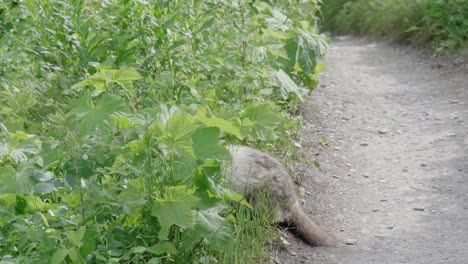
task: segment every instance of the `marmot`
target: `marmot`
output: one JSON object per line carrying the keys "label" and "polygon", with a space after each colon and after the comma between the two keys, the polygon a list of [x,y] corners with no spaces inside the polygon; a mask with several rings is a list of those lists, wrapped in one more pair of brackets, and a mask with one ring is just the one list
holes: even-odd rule
{"label": "marmot", "polygon": [[276,159],[265,153],[250,147],[237,145],[226,146],[232,155],[232,167],[223,169],[224,173],[228,180],[232,183],[235,190],[243,194],[255,205],[255,194],[261,191],[267,191],[271,199],[271,204],[272,208],[277,208],[276,216],[278,221],[294,225],[296,232],[304,241],[313,246],[330,246],[334,245],[334,238],[328,234],[319,226],[309,218],[303,210],[300,204],[296,193],[294,184],[289,174],[283,165]]}

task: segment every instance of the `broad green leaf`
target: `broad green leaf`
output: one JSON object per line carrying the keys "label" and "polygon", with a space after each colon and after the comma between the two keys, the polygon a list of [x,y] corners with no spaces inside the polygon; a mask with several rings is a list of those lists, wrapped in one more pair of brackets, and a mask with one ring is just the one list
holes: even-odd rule
{"label": "broad green leaf", "polygon": [[249,119],[253,124],[252,129],[250,130],[248,135],[253,139],[273,140],[276,138],[275,131],[284,119],[275,105],[271,102],[266,102],[268,103],[247,106],[244,110],[242,116]]}
{"label": "broad green leaf", "polygon": [[35,170],[33,176],[35,179],[42,182],[46,182],[51,180],[55,177],[53,173],[49,171],[39,170]]}
{"label": "broad green leaf", "polygon": [[62,264],[68,254],[69,250],[65,248],[61,248],[56,251],[55,252],[51,259],[51,264]]}
{"label": "broad green leaf", "polygon": [[[126,105],[118,96],[105,94],[98,102],[95,107],[91,104],[86,103],[82,105],[78,105],[70,111],[69,115],[73,116],[72,120],[72,124],[76,129],[78,135],[92,134],[97,131],[106,132],[109,130],[112,122],[112,114],[120,111],[127,112],[129,111]],[[89,90],[83,90],[78,101],[78,104],[83,101],[91,101],[91,96]]]}
{"label": "broad green leaf", "polygon": [[174,158],[173,160],[173,164],[174,172],[176,180],[182,180],[187,178],[195,172],[199,165],[194,157],[187,155],[182,155],[184,156],[179,156]]}
{"label": "broad green leaf", "polygon": [[231,227],[227,220],[220,216],[215,209],[208,209],[210,210],[195,211],[193,212],[194,216],[194,220],[195,224],[193,228],[187,232],[184,242],[186,248],[190,248],[189,245],[197,242],[204,238],[207,244],[216,249],[222,251],[227,251],[232,248],[233,238]]}
{"label": "broad green leaf", "polygon": [[122,87],[125,90],[129,92],[133,92],[133,81],[137,80],[142,78],[140,74],[133,68],[123,68],[117,69],[97,68],[97,73],[84,80],[73,85],[72,89],[80,88],[88,86],[91,86],[99,90],[109,89],[113,83],[115,83]]}
{"label": "broad green leaf", "polygon": [[178,154],[179,155],[187,155],[194,156],[192,146],[191,134],[200,126],[196,124],[195,125],[193,117],[187,114],[177,114],[170,117],[166,124],[164,132],[160,139],[160,142],[165,144],[170,151]]}
{"label": "broad green leaf", "polygon": [[196,132],[192,134],[193,148],[196,157],[200,160],[205,161],[209,159],[221,159],[225,160],[230,157],[229,152],[226,148],[218,143],[220,134],[219,128],[213,127],[206,128],[199,128]]}
{"label": "broad green leaf", "polygon": [[25,198],[19,195],[16,195],[15,213],[15,214],[20,215],[25,213],[26,211],[27,206],[27,202]]}
{"label": "broad green leaf", "polygon": [[173,244],[167,241],[163,241],[165,242],[161,242],[149,248],[148,251],[156,255],[162,255],[167,253],[168,254],[175,255],[177,254],[177,250]]}
{"label": "broad green leaf", "polygon": [[160,239],[165,239],[169,233],[169,229],[173,224],[185,229],[193,226],[193,222],[192,209],[199,199],[193,195],[193,191],[189,190],[184,186],[171,186],[166,189],[163,198],[159,198],[154,200],[151,214],[156,217],[157,217],[161,228],[159,235]]}
{"label": "broad green leaf", "polygon": [[279,83],[282,91],[283,97],[284,99],[288,99],[289,92],[290,93],[294,93],[301,101],[303,100],[301,94],[297,85],[283,70],[280,70],[275,73],[275,76]]}
{"label": "broad green leaf", "polygon": [[132,248],[131,247],[131,252],[135,254],[139,254],[143,253],[148,249],[145,247],[141,246],[137,246]]}
{"label": "broad green leaf", "polygon": [[34,186],[34,191],[37,193],[44,194],[52,192],[56,190],[56,188],[53,184],[49,183],[39,183]]}
{"label": "broad green leaf", "polygon": [[76,230],[77,231],[72,230],[68,231],[69,239],[72,244],[78,247],[80,247],[82,243],[81,243],[85,234],[86,230],[86,226],[81,226],[81,227]]}
{"label": "broad green leaf", "polygon": [[216,127],[226,132],[236,136],[236,137],[240,139],[241,137],[241,133],[239,129],[231,122],[227,120],[221,118],[215,117],[207,117],[207,112],[206,108],[201,107],[199,108],[198,108],[196,116],[195,115],[196,120],[208,127]]}
{"label": "broad green leaf", "polygon": [[14,168],[10,166],[1,166],[0,169],[0,194],[7,193],[15,193],[17,192],[16,183],[16,172]]}

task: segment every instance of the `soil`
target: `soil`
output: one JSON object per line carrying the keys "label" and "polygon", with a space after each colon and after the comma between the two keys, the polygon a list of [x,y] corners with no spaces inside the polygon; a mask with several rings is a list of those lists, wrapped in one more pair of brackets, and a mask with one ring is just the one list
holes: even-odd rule
{"label": "soil", "polygon": [[[313,219],[336,236],[338,241],[336,247],[311,247],[286,231],[284,239],[291,244],[272,253],[275,263],[341,263],[345,264],[386,263],[468,263],[468,61],[461,58],[443,61],[424,57],[408,48],[349,37],[342,37],[334,40],[327,58],[327,71],[320,76],[320,84],[302,108],[305,124],[302,145],[307,158],[320,164],[320,168],[311,165],[305,171],[301,181],[304,207]],[[319,141],[323,135],[329,140],[325,145]],[[304,170],[303,166],[298,166],[298,171]]]}

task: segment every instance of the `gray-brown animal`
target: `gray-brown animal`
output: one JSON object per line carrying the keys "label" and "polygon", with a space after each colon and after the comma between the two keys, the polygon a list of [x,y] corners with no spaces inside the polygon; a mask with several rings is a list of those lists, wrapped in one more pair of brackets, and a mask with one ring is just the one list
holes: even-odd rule
{"label": "gray-brown animal", "polygon": [[265,153],[247,146],[233,145],[229,145],[228,149],[233,157],[231,169],[224,169],[224,174],[230,181],[235,189],[255,201],[255,194],[261,191],[267,191],[271,199],[271,204],[272,208],[277,208],[277,220],[281,222],[285,222],[294,226],[296,232],[304,241],[313,246],[332,246],[335,242],[334,238],[325,231],[308,217],[301,207],[296,193],[294,184],[289,174],[282,164],[276,159]]}

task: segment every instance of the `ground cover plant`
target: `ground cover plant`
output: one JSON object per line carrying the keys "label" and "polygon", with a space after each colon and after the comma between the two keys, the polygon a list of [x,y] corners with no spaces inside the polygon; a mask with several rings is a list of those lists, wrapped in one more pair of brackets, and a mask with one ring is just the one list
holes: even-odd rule
{"label": "ground cover plant", "polygon": [[323,2],[324,28],[340,34],[354,33],[359,34],[369,34],[381,37],[387,37],[393,40],[409,42],[418,45],[429,45],[439,54],[466,50],[468,39],[468,5],[466,0],[417,0],[413,1],[391,0],[380,1],[374,0],[331,0]]}
{"label": "ground cover plant", "polygon": [[313,1],[268,1],[116,0],[112,1],[74,0],[6,1],[0,2],[0,262],[5,263],[250,263],[266,260],[269,245],[274,234],[269,210],[261,207],[254,211],[242,196],[229,189],[220,175],[220,164],[230,158],[223,144],[242,143],[272,151],[281,147],[287,153],[302,122],[293,115],[301,99],[300,86],[312,89],[316,83],[316,74],[323,67],[320,62],[326,47],[325,39],[317,32],[317,3]]}

